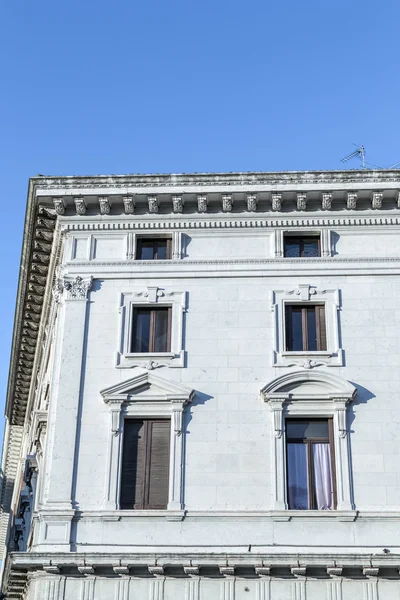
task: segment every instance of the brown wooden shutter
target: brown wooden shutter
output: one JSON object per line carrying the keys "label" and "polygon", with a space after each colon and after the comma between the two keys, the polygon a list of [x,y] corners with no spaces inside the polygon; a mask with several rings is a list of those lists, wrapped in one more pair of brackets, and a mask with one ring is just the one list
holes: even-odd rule
{"label": "brown wooden shutter", "polygon": [[145,470],[146,449],[145,422],[142,420],[136,420],[126,419],[124,425],[123,451],[121,477],[120,508],[123,509],[143,508],[144,498]]}
{"label": "brown wooden shutter", "polygon": [[324,304],[320,306],[316,306],[316,311],[317,333],[317,344],[318,350],[326,350],[327,348],[326,329],[325,308]]}
{"label": "brown wooden shutter", "polygon": [[166,509],[168,501],[169,475],[170,435],[170,421],[165,420],[163,421],[148,421],[147,461],[146,478],[146,495],[145,508],[154,509]]}

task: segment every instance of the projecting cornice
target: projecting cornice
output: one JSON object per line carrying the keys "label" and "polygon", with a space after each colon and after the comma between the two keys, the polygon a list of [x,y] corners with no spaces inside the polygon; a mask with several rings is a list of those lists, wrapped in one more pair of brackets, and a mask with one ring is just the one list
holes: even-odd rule
{"label": "projecting cornice", "polygon": [[355,211],[365,210],[396,209],[400,206],[400,170],[388,171],[346,171],[312,172],[191,174],[163,175],[127,175],[80,177],[41,177],[32,179],[36,196],[50,201],[58,215],[84,215],[88,214],[113,215],[121,214],[134,215],[190,214],[197,213],[234,213],[305,212],[339,210]]}

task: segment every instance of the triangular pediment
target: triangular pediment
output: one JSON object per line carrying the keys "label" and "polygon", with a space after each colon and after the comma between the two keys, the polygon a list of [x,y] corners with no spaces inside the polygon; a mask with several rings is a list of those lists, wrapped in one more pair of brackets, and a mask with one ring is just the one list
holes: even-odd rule
{"label": "triangular pediment", "polygon": [[134,377],[109,387],[100,392],[103,397],[105,402],[116,401],[152,402],[156,401],[165,402],[181,402],[186,403],[191,401],[194,395],[194,390],[180,383],[162,378],[144,369],[140,369]]}

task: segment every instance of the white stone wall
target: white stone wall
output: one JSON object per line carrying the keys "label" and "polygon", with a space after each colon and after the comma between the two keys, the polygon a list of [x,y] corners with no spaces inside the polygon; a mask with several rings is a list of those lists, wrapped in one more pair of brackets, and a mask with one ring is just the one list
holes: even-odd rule
{"label": "white stone wall", "polygon": [[[273,549],[282,555],[282,565],[288,552],[300,556],[315,552],[326,567],[326,554],[356,555],[365,556],[366,567],[373,556],[383,557],[383,548],[398,552],[400,508],[400,467],[398,441],[400,434],[400,354],[399,265],[397,261],[398,231],[393,227],[329,227],[332,257],[303,261],[277,259],[278,237],[274,229],[229,231],[185,232],[181,237],[181,260],[148,265],[127,259],[128,240],[123,232],[67,233],[63,263],[63,277],[94,279],[87,299],[59,302],[45,456],[39,477],[41,497],[31,550],[57,556],[57,552],[100,553],[115,562],[128,553],[182,554],[182,562],[199,552],[244,554],[249,551],[260,558]],[[350,447],[350,482],[353,506],[351,511],[286,516],[273,511],[273,428],[270,406],[260,397],[261,388],[283,374],[306,369],[276,365],[273,352],[277,337],[274,292],[292,291],[300,286],[309,286],[334,297],[340,360],[310,369],[339,377],[352,383],[359,393],[348,409],[347,427]],[[144,292],[153,286],[166,293],[184,293],[182,363],[152,369],[154,376],[196,390],[194,400],[185,408],[183,427],[183,501],[185,513],[119,511],[107,502],[111,447],[117,448],[110,425],[110,408],[100,392],[134,377],[146,366],[122,363],[119,358],[124,327],[124,297],[145,299]],[[31,579],[28,600],[130,600],[138,597],[153,600],[330,600],[398,598],[400,581],[368,579],[299,578],[275,575],[270,579],[231,577],[83,577],[45,576]]]}

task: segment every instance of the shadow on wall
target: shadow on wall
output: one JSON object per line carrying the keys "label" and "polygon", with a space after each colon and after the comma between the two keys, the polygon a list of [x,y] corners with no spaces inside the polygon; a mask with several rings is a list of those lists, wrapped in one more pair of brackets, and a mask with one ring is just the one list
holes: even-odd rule
{"label": "shadow on wall", "polygon": [[[194,406],[201,406],[214,397],[196,390],[195,395],[189,407],[183,414],[183,432],[184,440],[183,438],[182,460],[182,464],[186,466],[186,448],[187,436],[190,435],[190,430],[188,430],[189,425],[193,417],[190,408]],[[186,470],[184,467],[182,477],[182,484],[183,496],[182,501],[185,506],[185,494],[186,486],[185,484]]]}
{"label": "shadow on wall", "polygon": [[338,233],[334,232],[332,232],[331,236],[331,240],[332,256],[334,256],[338,254],[337,247],[337,245],[340,239],[340,235]]}
{"label": "shadow on wall", "polygon": [[349,442],[348,446],[349,452],[349,465],[351,492],[353,506],[356,508],[357,504],[356,503],[352,465],[353,465],[352,452],[351,436],[356,433],[352,427],[356,417],[357,407],[364,404],[377,397],[371,391],[364,387],[351,381],[350,383],[356,387],[357,391],[357,395],[354,401],[349,404],[347,412],[347,429],[349,433]]}

